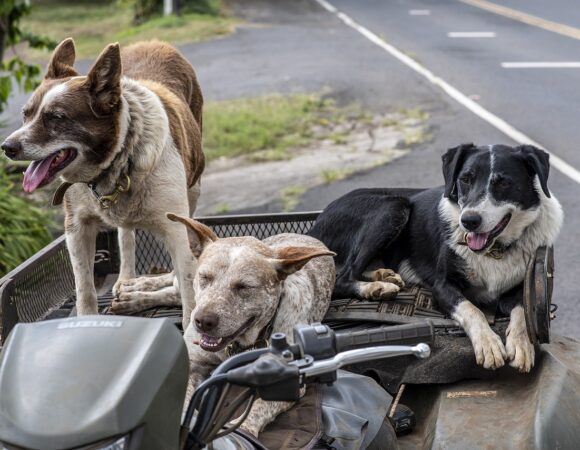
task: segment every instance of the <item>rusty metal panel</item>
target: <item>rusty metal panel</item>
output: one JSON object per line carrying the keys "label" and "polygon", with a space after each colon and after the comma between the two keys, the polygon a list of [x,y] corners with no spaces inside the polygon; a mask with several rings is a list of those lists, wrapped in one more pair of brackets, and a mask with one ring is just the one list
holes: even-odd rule
{"label": "rusty metal panel", "polygon": [[520,374],[509,366],[497,371],[488,371],[495,378],[487,380],[462,381],[451,385],[407,386],[401,402],[412,408],[417,416],[417,427],[411,434],[401,437],[399,443],[400,449],[471,449],[511,449],[515,450],[542,449],[580,449],[580,343],[572,339],[554,336],[551,344],[543,344],[535,367],[530,374]]}

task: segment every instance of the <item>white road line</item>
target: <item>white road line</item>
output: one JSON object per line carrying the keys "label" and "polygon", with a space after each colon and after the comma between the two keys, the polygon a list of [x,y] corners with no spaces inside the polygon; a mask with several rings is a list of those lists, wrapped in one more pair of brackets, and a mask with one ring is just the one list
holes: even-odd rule
{"label": "white road line", "polygon": [[502,62],[501,65],[503,68],[512,69],[541,68],[580,68],[580,62]]}
{"label": "white road line", "polygon": [[495,32],[448,32],[447,35],[450,38],[492,38],[496,37],[496,36]]}
{"label": "white road line", "polygon": [[[358,32],[374,44],[381,48],[438,87],[463,106],[519,144],[533,145],[546,150],[545,148],[515,128],[468,97],[460,91],[402,52],[366,28],[353,21],[349,16],[339,11],[331,4],[325,0],[314,0],[328,11],[334,14],[344,23]],[[574,181],[580,184],[580,172],[575,168],[556,155],[550,152],[550,162],[553,167]]]}
{"label": "white road line", "polygon": [[413,9],[409,10],[409,15],[416,16],[426,16],[430,15],[430,10],[424,9]]}

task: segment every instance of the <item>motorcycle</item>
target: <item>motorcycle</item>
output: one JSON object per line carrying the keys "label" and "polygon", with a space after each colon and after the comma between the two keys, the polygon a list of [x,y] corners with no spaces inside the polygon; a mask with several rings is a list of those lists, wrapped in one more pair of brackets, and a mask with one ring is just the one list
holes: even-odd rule
{"label": "motorcycle", "polygon": [[[293,344],[281,333],[273,333],[269,347],[250,351],[231,357],[215,369],[211,376],[196,389],[184,411],[189,362],[184,342],[177,328],[167,319],[90,316],[16,325],[5,344],[0,357],[0,446],[7,450],[38,449],[120,450],[153,449],[266,449],[264,443],[239,429],[255,400],[301,402],[301,389],[322,386],[322,417],[324,431],[351,426],[349,440],[332,439],[332,448],[357,448],[380,449],[397,447],[393,423],[385,417],[393,398],[370,378],[341,371],[341,366],[407,355],[426,359],[429,355],[434,328],[429,323],[375,328],[337,333],[322,323],[295,327]],[[329,448],[329,434],[324,433],[310,448]]]}

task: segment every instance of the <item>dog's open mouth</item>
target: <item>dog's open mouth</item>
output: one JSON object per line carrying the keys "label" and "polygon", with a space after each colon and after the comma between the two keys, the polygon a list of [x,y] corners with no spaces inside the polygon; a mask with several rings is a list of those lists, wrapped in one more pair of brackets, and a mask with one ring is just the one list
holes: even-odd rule
{"label": "dog's open mouth", "polygon": [[77,157],[77,150],[70,148],[66,148],[58,151],[41,160],[33,161],[28,167],[24,174],[23,187],[25,192],[30,193],[43,186],[49,183],[55,178],[56,174],[70,164]]}
{"label": "dog's open mouth", "polygon": [[213,336],[203,333],[201,335],[199,342],[200,347],[204,350],[212,352],[216,352],[223,349],[232,341],[237,337],[242,334],[253,324],[257,317],[254,316],[249,319],[236,331],[232,334],[228,336],[224,337],[219,337]]}
{"label": "dog's open mouth", "polygon": [[467,245],[472,251],[477,252],[481,252],[485,250],[493,244],[495,240],[503,231],[507,226],[511,219],[511,214],[507,213],[502,219],[490,232],[482,233],[469,232],[466,236],[466,241]]}

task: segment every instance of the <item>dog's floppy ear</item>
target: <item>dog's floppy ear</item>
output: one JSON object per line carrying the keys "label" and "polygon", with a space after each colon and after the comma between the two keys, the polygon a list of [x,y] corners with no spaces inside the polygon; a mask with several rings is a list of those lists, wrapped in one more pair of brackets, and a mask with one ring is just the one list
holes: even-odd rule
{"label": "dog's floppy ear", "polygon": [[337,256],[334,252],[322,247],[295,246],[281,248],[275,251],[275,256],[272,261],[280,279],[284,279],[288,276],[299,270],[313,258],[323,256]]}
{"label": "dog's floppy ear", "polygon": [[112,113],[117,109],[120,102],[121,92],[121,82],[122,68],[119,43],[109,44],[104,50],[103,50],[90,70],[87,76],[86,84],[91,95],[91,106],[94,113],[98,116],[106,116]]}
{"label": "dog's floppy ear", "polygon": [[446,153],[442,157],[442,166],[445,183],[444,196],[457,203],[458,197],[456,187],[456,181],[466,156],[476,148],[471,142],[470,144],[463,144],[453,148],[448,149]]}
{"label": "dog's floppy ear", "polygon": [[218,238],[212,230],[207,226],[188,217],[181,216],[171,213],[167,213],[166,216],[171,221],[183,223],[186,227],[188,234],[189,242],[192,253],[198,259],[205,247],[209,244],[218,240]]}
{"label": "dog's floppy ear", "polygon": [[545,195],[549,198],[551,197],[547,184],[550,166],[549,159],[549,154],[545,151],[531,145],[522,145],[516,148],[517,150],[527,166],[530,173],[538,176],[541,187]]}
{"label": "dog's floppy ear", "polygon": [[54,50],[47,67],[45,77],[47,79],[56,79],[74,76],[77,76],[78,74],[73,67],[75,60],[75,46],[72,38],[67,38],[60,43]]}

